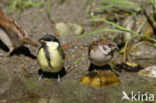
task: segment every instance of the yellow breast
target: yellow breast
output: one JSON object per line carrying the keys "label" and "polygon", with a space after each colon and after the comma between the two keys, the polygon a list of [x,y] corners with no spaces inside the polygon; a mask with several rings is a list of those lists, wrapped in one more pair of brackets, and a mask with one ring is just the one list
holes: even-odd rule
{"label": "yellow breast", "polygon": [[48,63],[48,61],[45,55],[43,48],[41,48],[38,52],[37,57],[37,61],[39,65],[42,70],[45,70],[49,68]]}
{"label": "yellow breast", "polygon": [[54,72],[58,72],[63,68],[65,60],[64,62],[64,60],[60,54],[58,50],[54,50],[50,52],[50,56],[51,60],[50,62],[52,66],[52,70],[50,71]]}
{"label": "yellow breast", "polygon": [[48,48],[50,60],[50,63],[52,67],[53,68],[50,67],[47,59],[45,55],[44,49],[42,48],[38,51],[37,60],[40,66],[40,67],[43,71],[50,72],[58,72],[63,68],[65,60],[64,62],[64,60],[61,56],[58,50],[57,49],[53,49],[49,47]]}

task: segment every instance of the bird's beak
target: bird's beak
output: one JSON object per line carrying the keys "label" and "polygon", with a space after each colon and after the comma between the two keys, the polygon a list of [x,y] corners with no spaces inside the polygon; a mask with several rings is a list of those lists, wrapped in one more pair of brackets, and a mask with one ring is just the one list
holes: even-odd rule
{"label": "bird's beak", "polygon": [[45,43],[45,40],[41,39],[39,39],[40,44],[41,43]]}
{"label": "bird's beak", "polygon": [[112,47],[112,50],[118,50],[120,49],[116,46]]}
{"label": "bird's beak", "polygon": [[120,49],[116,46],[115,49],[118,50]]}

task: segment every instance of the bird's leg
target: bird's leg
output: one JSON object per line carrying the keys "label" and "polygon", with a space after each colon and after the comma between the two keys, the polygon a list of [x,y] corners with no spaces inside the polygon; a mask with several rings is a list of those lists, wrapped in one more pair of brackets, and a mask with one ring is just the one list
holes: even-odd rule
{"label": "bird's leg", "polygon": [[59,73],[58,75],[58,79],[57,82],[60,83],[61,82]]}
{"label": "bird's leg", "polygon": [[110,63],[111,69],[117,76],[121,76],[119,75],[119,71],[118,73],[114,68],[115,68],[113,64],[114,63]]}
{"label": "bird's leg", "polygon": [[42,72],[39,78],[39,81],[41,81],[43,76],[43,74]]}

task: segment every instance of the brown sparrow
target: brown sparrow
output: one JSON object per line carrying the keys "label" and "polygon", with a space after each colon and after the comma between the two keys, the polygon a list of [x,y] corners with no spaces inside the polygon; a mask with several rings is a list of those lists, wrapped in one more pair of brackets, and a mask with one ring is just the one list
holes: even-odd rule
{"label": "brown sparrow", "polygon": [[99,40],[101,41],[96,41],[92,43],[89,47],[88,52],[88,57],[90,61],[93,65],[99,66],[103,66],[108,63],[108,62],[112,60],[114,51],[118,49],[117,45],[113,42],[108,40]]}
{"label": "brown sparrow", "polygon": [[36,43],[30,40],[28,34],[21,25],[16,22],[13,18],[9,17],[3,13],[4,12],[0,10],[0,39],[9,49],[9,53],[8,51],[7,55],[11,55],[9,54],[15,49],[25,44],[29,44],[35,46],[39,46]]}

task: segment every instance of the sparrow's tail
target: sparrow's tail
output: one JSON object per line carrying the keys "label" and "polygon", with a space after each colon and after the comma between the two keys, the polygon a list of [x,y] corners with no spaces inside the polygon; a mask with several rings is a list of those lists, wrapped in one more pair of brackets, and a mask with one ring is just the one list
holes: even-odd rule
{"label": "sparrow's tail", "polygon": [[22,40],[25,44],[29,44],[35,46],[35,47],[39,47],[39,45],[33,41],[28,38],[26,38]]}

